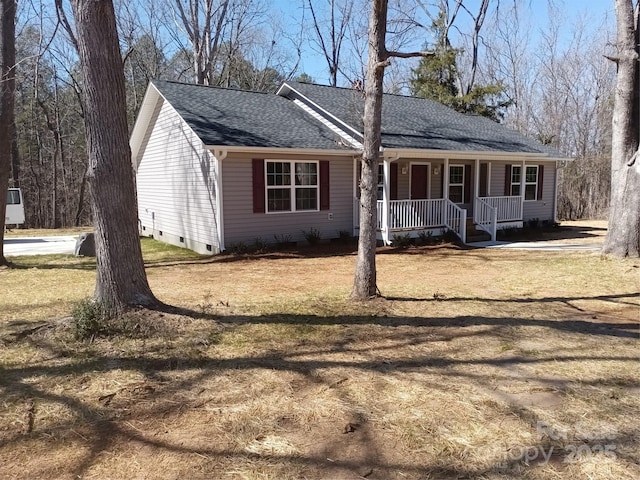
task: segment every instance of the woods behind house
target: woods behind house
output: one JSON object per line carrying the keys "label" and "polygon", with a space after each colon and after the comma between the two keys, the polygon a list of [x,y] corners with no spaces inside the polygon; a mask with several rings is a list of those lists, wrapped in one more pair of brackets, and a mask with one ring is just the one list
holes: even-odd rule
{"label": "woods behind house", "polygon": [[[549,20],[543,28],[533,25],[531,12],[517,2],[482,2],[477,11],[459,9],[459,2],[442,0],[428,10],[416,6],[390,9],[389,46],[405,49],[420,38],[417,47],[436,51],[435,57],[394,62],[386,74],[385,91],[433,98],[461,111],[485,115],[552,146],[575,161],[567,162],[560,174],[558,206],[559,219],[606,217],[610,187],[611,118],[616,68],[606,57],[609,39],[614,39],[612,22],[598,24],[575,12],[565,12],[549,7]],[[349,86],[362,80],[366,56],[366,18],[352,13],[363,11],[362,0],[339,0],[332,2],[297,1],[289,13],[278,10],[277,4],[260,0],[165,0],[151,3],[140,0],[115,2],[126,80],[128,122],[131,130],[149,80],[160,79],[271,92],[286,78]],[[87,165],[83,121],[85,111],[82,99],[83,88],[78,57],[62,20],[71,12],[65,2],[37,1],[19,3],[16,32],[16,144],[9,185],[23,188],[28,228],[56,228],[87,224],[91,222],[86,177]],[[312,65],[311,53],[325,71],[315,79],[301,67]],[[569,14],[575,14],[575,23],[559,22]]]}

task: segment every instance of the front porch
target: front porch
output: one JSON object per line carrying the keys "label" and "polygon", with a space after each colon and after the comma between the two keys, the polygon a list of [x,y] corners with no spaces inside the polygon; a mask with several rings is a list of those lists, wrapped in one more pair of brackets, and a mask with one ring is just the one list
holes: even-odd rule
{"label": "front porch", "polygon": [[[531,193],[530,184],[541,187],[541,181],[532,182],[522,173],[530,173],[524,160],[514,162],[510,159],[491,160],[463,159],[386,158],[379,164],[379,199],[377,203],[377,224],[380,240],[387,244],[391,244],[394,235],[406,234],[416,236],[423,232],[430,232],[436,236],[450,229],[466,244],[469,227],[486,232],[494,242],[499,229],[523,226],[525,193]],[[542,173],[542,167],[536,167],[536,173]]]}
{"label": "front porch", "polygon": [[[391,243],[393,235],[427,231],[441,233],[445,230],[452,230],[462,241],[466,243],[467,231],[467,210],[460,207],[447,198],[435,199],[403,200],[377,201],[377,210],[378,228],[382,240],[386,243]],[[472,219],[476,227],[487,232],[495,242],[497,230],[512,227],[522,227],[522,200],[520,196],[502,196],[500,197],[475,197]]]}

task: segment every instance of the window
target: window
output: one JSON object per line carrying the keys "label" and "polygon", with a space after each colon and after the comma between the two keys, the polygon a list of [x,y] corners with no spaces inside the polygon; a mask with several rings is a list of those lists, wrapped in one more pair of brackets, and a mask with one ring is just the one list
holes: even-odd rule
{"label": "window", "polygon": [[521,166],[513,166],[511,170],[510,193],[511,196],[520,196],[521,174]]}
{"label": "window", "polygon": [[538,166],[527,166],[525,172],[525,200],[537,200],[538,184]]}
{"label": "window", "polygon": [[266,184],[267,212],[318,211],[318,162],[280,162],[266,161]]}
{"label": "window", "polygon": [[384,165],[381,163],[378,164],[377,186],[377,197],[378,201],[383,199],[384,177]]}
{"label": "window", "polygon": [[[539,167],[537,166],[525,166],[524,185],[524,194],[525,200],[538,200],[538,185]],[[521,171],[521,166],[517,166],[513,165],[511,172],[511,196],[519,196],[521,191],[522,178]]]}
{"label": "window", "polygon": [[7,200],[7,205],[18,205],[21,203],[20,198],[19,190],[15,189],[10,189],[9,191],[8,189]]}
{"label": "window", "polygon": [[464,203],[464,191],[465,165],[450,165],[449,170],[449,199],[454,203],[460,204]]}

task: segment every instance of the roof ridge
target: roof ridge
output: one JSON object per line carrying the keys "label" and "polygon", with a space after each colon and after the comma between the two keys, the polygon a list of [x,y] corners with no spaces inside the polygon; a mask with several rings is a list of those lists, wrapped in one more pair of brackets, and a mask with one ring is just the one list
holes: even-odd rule
{"label": "roof ridge", "polygon": [[[309,82],[302,82],[291,80],[283,83],[296,83],[306,85],[322,87],[350,91],[359,92],[362,90],[358,90],[352,87],[340,86],[335,86],[315,83]],[[420,100],[424,100],[442,105],[448,108],[451,108],[436,101],[425,97],[420,97],[413,95],[403,94],[397,93],[383,92],[383,96],[391,96],[396,97],[413,99]],[[364,90],[361,91],[364,92]]]}
{"label": "roof ridge", "polygon": [[219,90],[232,91],[246,93],[252,93],[269,95],[273,95],[273,92],[265,91],[251,90],[233,87],[226,87],[214,85],[209,85],[194,83],[184,82],[173,80],[156,79],[152,79],[151,82],[155,83],[159,82],[192,87],[198,87]]}

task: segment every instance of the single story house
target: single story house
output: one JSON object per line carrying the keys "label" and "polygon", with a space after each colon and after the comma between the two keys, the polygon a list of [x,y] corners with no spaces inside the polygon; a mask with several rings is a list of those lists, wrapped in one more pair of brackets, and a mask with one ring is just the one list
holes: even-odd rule
{"label": "single story house", "polygon": [[[271,242],[277,239],[304,240],[303,231],[317,230],[324,239],[335,238],[346,232],[357,237],[359,228],[358,188],[359,164],[363,138],[362,115],[364,100],[362,91],[288,81],[275,93],[254,92],[164,81],[150,82],[130,140],[137,185],[140,233],[203,253],[219,253],[234,243]],[[497,228],[522,227],[527,220],[555,221],[558,161],[564,160],[555,150],[483,117],[463,115],[431,100],[384,94],[382,121],[382,153],[379,174],[378,227],[380,240],[390,244],[394,235],[453,230],[465,241],[467,225],[486,230],[494,239]]]}

